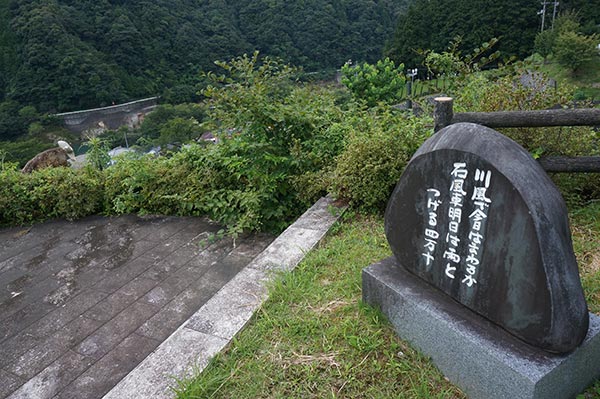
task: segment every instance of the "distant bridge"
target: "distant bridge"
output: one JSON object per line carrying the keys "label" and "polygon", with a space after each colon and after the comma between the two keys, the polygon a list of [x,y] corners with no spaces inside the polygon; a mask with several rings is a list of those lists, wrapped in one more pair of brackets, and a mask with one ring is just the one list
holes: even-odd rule
{"label": "distant bridge", "polygon": [[146,114],[152,111],[157,105],[159,97],[151,97],[122,104],[105,107],[55,114],[54,116],[62,119],[66,128],[76,133],[81,133],[88,130],[95,130],[118,129],[120,126],[127,125],[131,127],[138,125]]}

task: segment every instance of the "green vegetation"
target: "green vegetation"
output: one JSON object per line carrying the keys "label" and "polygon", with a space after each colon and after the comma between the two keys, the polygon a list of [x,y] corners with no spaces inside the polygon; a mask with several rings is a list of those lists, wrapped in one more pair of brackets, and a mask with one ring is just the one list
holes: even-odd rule
{"label": "green vegetation", "polygon": [[537,16],[538,4],[534,2],[521,2],[516,5],[514,1],[502,0],[491,3],[483,0],[470,1],[460,0],[416,0],[399,19],[395,35],[388,45],[386,52],[392,59],[403,62],[410,67],[419,66],[425,58],[415,50],[428,49],[441,53],[448,45],[450,39],[460,36],[462,47],[466,49],[476,48],[484,41],[495,37],[501,39],[497,49],[502,53],[503,57],[516,56],[523,57],[530,54],[535,35],[539,28],[539,20]]}
{"label": "green vegetation", "polygon": [[600,62],[598,62],[598,58],[587,63],[581,66],[577,75],[572,74],[570,71],[562,67],[550,58],[545,61],[540,60],[532,66],[537,70],[543,72],[546,76],[550,76],[557,81],[557,85],[561,87],[565,86],[574,88],[574,99],[578,101],[593,100],[600,101]]}
{"label": "green vegetation", "polygon": [[[449,38],[460,36],[462,49],[474,49],[484,41],[495,37],[500,39],[497,49],[503,58],[514,56],[522,59],[531,54],[536,34],[539,30],[541,21],[537,13],[539,9],[539,2],[517,2],[506,0],[491,2],[483,0],[415,0],[404,14],[400,15],[394,37],[388,42],[385,54],[397,62],[402,62],[409,67],[419,66],[424,60],[422,49],[430,49],[437,52],[443,51],[448,44]],[[560,11],[578,11],[582,21],[582,31],[588,35],[598,31],[598,24],[600,20],[600,8],[597,3],[580,0],[566,0],[560,2]]]}
{"label": "green vegetation", "polygon": [[[456,90],[452,92],[455,99],[455,108],[457,112],[476,111],[487,112],[517,110],[537,110],[548,109],[557,105],[568,107],[572,100],[575,88],[564,84],[555,89],[549,83],[549,77],[543,74],[530,75],[530,82],[526,85],[516,80],[528,73],[523,69],[518,69],[515,74],[511,73],[498,76],[499,70],[494,73],[469,75]],[[522,128],[500,129],[500,131],[520,144],[531,152],[535,151],[540,155],[565,155],[569,156],[588,155],[595,155],[599,152],[595,142],[597,136],[593,129],[586,127],[561,127],[559,128]]]}
{"label": "green vegetation", "polygon": [[548,30],[537,34],[535,41],[535,50],[544,57],[553,55],[558,63],[576,75],[583,66],[593,61],[598,62],[600,54],[596,47],[600,41],[600,34],[585,35],[581,33],[582,28],[578,14],[572,13],[567,13],[560,16],[556,21],[554,29]]}
{"label": "green vegetation", "polygon": [[[282,275],[271,288],[269,298],[250,323],[235,339],[225,352],[216,356],[203,373],[190,379],[173,383],[178,398],[266,398],[281,397],[410,398],[463,398],[462,392],[447,381],[428,359],[399,339],[381,314],[361,302],[361,270],[368,265],[391,255],[383,230],[383,222],[380,217],[365,217],[350,213],[346,220],[337,225],[320,248],[308,254],[306,258],[293,272]],[[591,312],[600,313],[600,245],[596,239],[600,231],[600,204],[595,203],[572,213],[574,243],[585,293]],[[581,399],[597,397],[600,387],[599,382],[586,391]]]}
{"label": "green vegetation", "polygon": [[349,62],[344,65],[341,70],[343,76],[342,82],[350,91],[356,100],[363,101],[369,106],[374,106],[381,103],[392,105],[400,101],[403,97],[403,93],[405,84],[404,69],[404,64],[400,64],[396,67],[395,63],[388,58],[383,59],[374,64],[365,63],[354,66]]}
{"label": "green vegetation", "polygon": [[[7,152],[3,153],[3,170],[0,174],[0,196],[8,200],[0,212],[0,224],[22,224],[54,217],[76,217],[98,212],[108,214],[133,213],[152,213],[186,215],[206,215],[227,226],[231,235],[246,230],[280,231],[317,198],[328,192],[349,202],[352,207],[373,214],[383,209],[404,167],[414,152],[431,133],[432,121],[428,114],[418,117],[385,105],[370,106],[342,88],[296,82],[299,71],[285,63],[255,54],[218,63],[224,74],[208,73],[203,77],[207,85],[202,93],[206,100],[200,105],[161,106],[145,120],[139,130],[131,132],[124,128],[108,137],[113,145],[124,140],[126,134],[143,146],[179,141],[183,144],[207,131],[218,138],[217,144],[203,142],[188,144],[180,151],[158,157],[129,154],[118,159],[115,165],[107,168],[106,141],[97,138],[90,140],[89,167],[85,172],[63,172],[60,183],[84,189],[86,176],[92,179],[88,206],[76,213],[61,202],[69,200],[52,186],[60,172],[41,171],[25,177],[11,167]],[[493,71],[447,76],[449,93],[455,97],[457,110],[488,111],[547,108],[556,104],[568,105],[572,98],[572,89],[565,85],[556,90],[545,88],[543,84],[523,85],[516,82],[525,70],[513,67]],[[549,129],[507,129],[503,132],[514,139],[535,155],[598,155],[597,132],[582,126]],[[600,195],[600,182],[596,174],[554,177],[570,204],[580,206]],[[33,201],[25,195],[35,183],[39,185]],[[35,207],[47,194],[45,213]],[[455,60],[466,68],[475,68],[458,56]]]}
{"label": "green vegetation", "polygon": [[199,71],[216,71],[213,60],[226,59],[259,49],[262,53],[281,58],[312,71],[337,69],[349,58],[373,63],[380,57],[383,45],[392,32],[398,12],[405,7],[407,0],[314,0],[299,3],[280,0],[198,1],[181,0],[134,2],[99,0],[68,1],[64,0],[24,1],[0,0],[0,101],[13,100],[22,105],[32,105],[42,112],[57,112],[98,107],[163,93],[164,100],[175,103],[194,101],[203,83]]}
{"label": "green vegetation", "polygon": [[[301,3],[274,1],[206,2],[162,1],[140,4],[101,1],[65,2],[60,1],[0,2],[0,22],[7,21],[10,10],[13,31],[0,34],[0,140],[21,140],[0,142],[0,225],[26,224],[58,217],[73,219],[93,214],[143,214],[206,215],[226,227],[229,235],[255,230],[279,231],[324,193],[331,193],[362,214],[339,224],[323,248],[311,254],[294,273],[283,275],[273,287],[271,298],[226,354],[220,355],[202,376],[179,384],[180,397],[392,397],[463,397],[428,361],[397,338],[378,312],[360,304],[360,269],[366,265],[389,255],[380,215],[404,167],[416,149],[432,134],[431,108],[425,99],[412,95],[424,114],[418,116],[389,106],[405,97],[404,66],[422,62],[436,80],[415,82],[413,93],[439,85],[455,99],[456,111],[530,110],[573,106],[573,99],[592,98],[600,69],[594,60],[567,65],[559,62],[570,42],[560,43],[568,36],[539,35],[536,44],[546,59],[481,71],[499,60],[500,53],[524,55],[531,49],[538,21],[529,6],[515,6],[506,1],[493,3],[431,0],[417,0],[400,22],[396,36],[389,46],[392,59],[378,60],[381,45],[403,1],[342,0]],[[88,164],[83,170],[49,169],[23,175],[17,167],[45,147],[41,138],[54,140],[64,134],[38,112],[100,105],[161,91],[172,103],[201,100],[200,104],[165,104],[146,117],[139,129],[124,128],[89,140]],[[599,249],[597,245],[600,183],[599,174],[553,175],[572,212],[574,240],[586,295],[594,313],[600,310]],[[536,156],[555,155],[599,155],[598,132],[584,127],[502,130]],[[337,67],[350,57],[368,62],[343,67],[345,87],[306,83],[302,71],[285,63],[288,59],[312,69]],[[108,147],[123,145],[126,139],[140,147],[177,143],[183,146],[158,156],[130,153],[117,158],[109,168]],[[594,34],[592,9],[574,32],[576,39]],[[256,47],[284,58],[260,57],[258,52],[215,63],[209,60],[228,57]],[[217,137],[217,143],[195,142],[206,131]],[[545,71],[561,79],[557,89],[550,85]],[[469,33],[447,45],[447,37],[455,37],[457,29]],[[27,60],[17,71],[14,60]],[[420,45],[431,50],[412,52]],[[600,391],[598,384],[587,393]]]}
{"label": "green vegetation", "polygon": [[330,178],[330,190],[336,196],[348,200],[351,205],[368,212],[382,211],[406,164],[412,155],[432,132],[433,120],[427,117],[417,118],[383,108],[375,108],[355,113],[333,128],[348,131],[345,135],[347,144],[344,150],[337,159],[336,166]]}

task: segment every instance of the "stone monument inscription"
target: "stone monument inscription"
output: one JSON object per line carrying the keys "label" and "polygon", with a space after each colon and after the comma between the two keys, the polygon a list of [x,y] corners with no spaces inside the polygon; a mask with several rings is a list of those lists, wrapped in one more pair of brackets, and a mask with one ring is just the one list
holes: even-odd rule
{"label": "stone monument inscription", "polygon": [[573,251],[566,207],[560,194],[547,174],[523,148],[498,132],[475,124],[461,123],[447,127],[430,138],[415,154],[407,166],[391,198],[386,211],[386,235],[398,263],[414,274],[451,296],[455,300],[531,345],[551,352],[564,353],[574,350],[585,338],[588,328],[588,312]]}

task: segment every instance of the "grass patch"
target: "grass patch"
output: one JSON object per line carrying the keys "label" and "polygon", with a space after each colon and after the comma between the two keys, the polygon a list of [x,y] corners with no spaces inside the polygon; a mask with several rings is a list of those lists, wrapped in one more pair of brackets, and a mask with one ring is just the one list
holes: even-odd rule
{"label": "grass patch", "polygon": [[[464,394],[444,378],[431,362],[397,337],[381,312],[361,303],[361,269],[390,255],[381,217],[350,215],[336,225],[320,248],[310,253],[294,272],[284,274],[272,284],[270,297],[246,329],[239,334],[226,351],[215,358],[203,373],[190,380],[180,381],[175,389],[179,399],[203,398],[465,398]],[[572,214],[574,245],[580,265],[583,284],[591,311],[600,313],[600,245],[595,238],[600,232],[600,203],[595,203]],[[600,382],[587,390],[580,398],[600,397]]]}
{"label": "grass patch", "polygon": [[600,100],[600,68],[600,64],[597,57],[583,65],[577,73],[573,73],[562,67],[556,61],[549,59],[548,61],[536,64],[536,69],[546,73],[561,84],[565,83],[573,86],[577,88],[576,96],[591,100]]}

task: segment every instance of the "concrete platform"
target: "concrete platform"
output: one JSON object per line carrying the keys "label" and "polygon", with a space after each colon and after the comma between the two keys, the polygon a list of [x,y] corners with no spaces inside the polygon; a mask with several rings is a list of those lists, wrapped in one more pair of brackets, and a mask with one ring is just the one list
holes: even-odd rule
{"label": "concrete platform", "polygon": [[153,217],[122,216],[113,218],[92,217],[73,222],[57,221],[39,224],[29,228],[0,229],[0,398],[100,398],[141,362],[272,242],[275,237],[260,234],[237,239],[235,247],[231,239],[213,240],[212,236],[221,227],[203,218]]}
{"label": "concrete platform", "polygon": [[553,355],[529,346],[456,302],[450,297],[419,279],[398,265],[393,257],[363,269],[363,298],[368,304],[380,308],[390,321],[401,338],[408,341],[426,355],[430,356],[437,367],[472,399],[543,399],[573,398],[600,377],[600,317],[590,314],[590,328],[583,344],[573,352],[566,355]]}
{"label": "concrete platform", "polygon": [[0,228],[0,399],[129,398],[171,398],[176,380],[201,370],[246,324],[267,297],[267,283],[280,271],[292,270],[323,237],[342,212],[336,211],[330,198],[323,198],[277,238],[263,234],[240,237],[234,243],[230,238],[214,240],[214,235],[221,227],[203,218],[153,217],[124,216],[112,218],[92,217],[73,222],[55,221],[24,228]]}
{"label": "concrete platform", "polygon": [[208,364],[211,358],[225,347],[248,322],[268,296],[268,284],[279,272],[292,270],[304,257],[324,236],[343,211],[334,207],[332,199],[323,197],[308,210],[276,239],[195,313],[151,354],[104,396],[105,399],[170,398],[174,396],[170,387],[175,385],[176,379],[185,378],[202,371]]}

